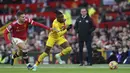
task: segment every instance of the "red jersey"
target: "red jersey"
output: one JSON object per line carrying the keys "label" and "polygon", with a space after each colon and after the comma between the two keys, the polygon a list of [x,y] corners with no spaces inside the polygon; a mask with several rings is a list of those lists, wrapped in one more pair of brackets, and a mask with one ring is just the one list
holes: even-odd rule
{"label": "red jersey", "polygon": [[12,36],[13,37],[18,38],[22,40],[26,40],[27,38],[28,28],[29,24],[36,25],[34,26],[39,26],[46,29],[50,30],[50,28],[44,25],[34,21],[32,19],[28,19],[26,18],[24,23],[23,24],[19,24],[18,20],[14,21],[9,25],[8,26],[5,31],[4,33],[4,37],[8,45],[9,42],[10,44],[10,40],[9,40],[7,35],[10,31]]}

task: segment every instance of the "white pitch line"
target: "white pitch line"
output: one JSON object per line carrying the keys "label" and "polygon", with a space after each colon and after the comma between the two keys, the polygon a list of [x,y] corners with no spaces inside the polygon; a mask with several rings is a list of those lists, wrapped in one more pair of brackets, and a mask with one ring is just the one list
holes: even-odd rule
{"label": "white pitch line", "polygon": [[[66,67],[68,66],[63,67],[51,66],[47,67],[43,66],[39,66],[38,68],[110,68],[106,66],[93,67],[95,66],[87,67],[89,66],[85,67],[87,66],[79,67],[73,67],[75,66],[71,67]],[[10,66],[2,66],[4,67],[0,66],[0,68],[26,68],[26,66],[12,66],[14,67]],[[121,68],[130,68],[130,67],[118,67]]]}

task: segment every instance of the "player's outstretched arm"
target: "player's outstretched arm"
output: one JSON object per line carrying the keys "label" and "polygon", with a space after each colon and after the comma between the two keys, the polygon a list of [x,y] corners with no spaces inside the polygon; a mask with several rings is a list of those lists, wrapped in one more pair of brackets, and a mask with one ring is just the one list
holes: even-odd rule
{"label": "player's outstretched arm", "polygon": [[[59,31],[57,32],[59,36],[62,36],[68,31],[72,28],[72,25],[69,25],[68,27],[61,31]],[[56,31],[58,29],[52,29]]]}
{"label": "player's outstretched arm", "polygon": [[9,31],[6,29],[5,28],[4,34],[4,38],[7,44],[11,43],[11,41],[9,39],[8,35]]}
{"label": "player's outstretched arm", "polygon": [[49,30],[50,30],[52,29],[48,27],[43,24],[40,23],[32,20],[31,24],[35,26],[39,26],[39,27]]}
{"label": "player's outstretched arm", "polygon": [[58,33],[59,36],[63,36],[67,31],[67,29],[64,30],[59,32]]}
{"label": "player's outstretched arm", "polygon": [[70,25],[65,29],[62,31],[58,32],[58,35],[61,36],[63,35],[72,28],[72,24]]}

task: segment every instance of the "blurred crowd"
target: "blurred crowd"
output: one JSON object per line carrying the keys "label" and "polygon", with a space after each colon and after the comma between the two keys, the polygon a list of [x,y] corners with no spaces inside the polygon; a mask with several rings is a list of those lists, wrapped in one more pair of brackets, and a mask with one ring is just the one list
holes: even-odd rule
{"label": "blurred crowd", "polygon": [[[105,51],[110,51],[108,50],[114,51],[115,54],[116,52],[116,59],[119,63],[123,63],[124,59],[126,59],[128,56],[128,50],[130,50],[130,26],[129,24],[125,27],[120,26],[118,27],[113,27],[108,29],[107,27],[105,28],[96,28],[94,32],[92,33],[93,37],[92,47],[93,49],[93,59],[99,60],[99,62],[93,62],[96,63],[100,63],[104,61],[105,64],[108,60],[104,54]],[[72,17],[72,19],[75,19],[76,16],[80,14],[80,11],[79,11],[81,7],[91,8],[91,7],[95,9],[98,15],[99,15],[98,20],[99,24],[101,22],[118,21],[127,20],[129,21],[129,16],[123,13],[129,11],[130,11],[130,4],[127,0],[123,0],[117,4],[108,6],[106,7],[104,6],[98,7],[94,4],[90,5],[85,2],[85,0],[81,0],[81,4],[80,5],[72,4],[72,8],[69,9],[71,13]],[[16,6],[16,8],[8,7],[7,3],[8,4],[13,3],[23,4],[27,4],[25,10],[23,10],[27,13],[36,12],[40,12],[51,11],[52,9],[49,5],[48,7],[48,3],[53,1],[57,1],[56,8],[57,9],[66,9],[68,10],[64,4],[59,1],[61,0],[0,0],[2,4],[5,4],[3,9],[0,9],[0,14],[12,14],[16,11],[13,10],[20,10],[19,6]],[[29,28],[28,43],[27,42],[28,50],[31,51],[36,51],[40,52],[44,51],[45,44],[48,37],[48,31],[41,29],[37,27],[30,26]],[[71,58],[73,63],[77,63],[78,61],[77,54],[79,50],[77,41],[78,41],[77,37],[75,34],[75,33],[74,29],[69,30],[65,36],[67,38],[73,49],[73,50],[71,53]],[[5,42],[3,37],[0,37],[0,51],[1,53],[6,51],[6,54],[10,53],[10,51],[7,51]],[[37,6],[37,10],[35,11],[31,10],[31,9],[28,4],[37,3],[35,2],[40,3],[44,2],[44,9],[42,6],[38,5]],[[53,53],[59,53],[62,48],[57,45],[55,45],[53,49],[50,51]],[[38,18],[34,18],[34,20],[38,21],[45,24],[48,21],[43,17],[36,17]],[[109,13],[112,13],[116,11],[117,15],[114,19],[112,16],[109,16]],[[84,48],[84,52],[86,52],[86,48]],[[0,23],[1,26],[5,24]],[[68,0],[63,0],[66,1]],[[122,55],[122,59],[121,57]]]}
{"label": "blurred crowd", "polygon": [[[94,50],[95,49],[97,48],[98,49],[102,49],[102,51],[104,51],[111,50],[116,52],[117,56],[117,58],[120,58],[118,57],[120,54],[120,56],[124,55],[123,56],[125,55],[125,60],[128,56],[128,50],[130,50],[130,25],[125,26],[127,27],[120,27],[122,26],[118,27],[113,27],[110,29],[105,28],[103,29],[99,29],[97,28],[94,33],[92,46]],[[118,61],[120,64],[121,60],[120,59],[116,61]]]}
{"label": "blurred crowd", "polygon": [[[123,62],[128,56],[128,52],[130,49],[130,25],[125,26],[127,27],[113,27],[110,29],[105,28],[101,29],[97,28],[96,29],[93,33],[92,36],[93,34],[93,40],[92,44],[93,52],[93,59],[97,59],[94,63],[101,63],[102,61],[103,60],[99,58],[103,58],[104,63],[108,62],[107,61],[106,55],[103,55],[103,52],[112,51],[114,51],[116,54],[116,58],[118,59],[116,59],[119,63],[123,63]],[[31,52],[42,52],[46,49],[44,49],[46,42],[46,41],[48,37],[48,31],[41,31],[40,33],[36,32],[34,32],[30,31],[29,33],[28,44],[27,42],[28,50]],[[77,63],[79,62],[78,57],[79,56],[78,53],[79,50],[77,40],[78,40],[73,29],[69,31],[65,36],[71,45],[73,49],[73,51],[71,53],[71,57],[73,61],[72,63]],[[11,52],[7,50],[5,42],[3,37],[1,37],[0,42],[1,40],[0,45],[0,51],[3,52],[7,51],[8,54],[9,53]],[[62,48],[57,45],[55,45],[53,49],[52,48],[51,53],[55,53],[53,54],[60,52]],[[84,52],[87,52],[86,47],[84,47]],[[98,62],[96,61],[98,60],[100,61]],[[122,58],[120,57],[123,56]],[[122,59],[123,57],[123,61]]]}
{"label": "blurred crowd", "polygon": [[[48,12],[52,12],[54,9],[63,10],[69,11],[70,15],[71,13],[72,19],[75,19],[77,16],[78,15],[80,14],[80,9],[81,7],[85,7],[89,9],[90,8],[94,8],[96,11],[97,17],[95,17],[97,21],[96,21],[97,23],[96,24],[103,22],[116,21],[118,21],[127,20],[129,16],[127,13],[124,12],[129,12],[130,10],[130,4],[129,0],[117,0],[120,2],[117,2],[117,3],[113,5],[109,5],[103,6],[104,5],[97,6],[94,3],[92,4],[91,5],[86,2],[86,0],[79,0],[81,2],[78,4],[75,2],[78,1],[78,0],[63,0],[65,1],[59,0],[9,0],[12,2],[10,2],[7,0],[1,0],[1,4],[4,4],[4,7],[2,8],[0,8],[0,15],[7,14],[14,14],[18,11],[21,10],[20,6],[18,5],[14,7],[10,6],[7,5],[13,2],[13,4],[25,4],[25,8],[23,9],[25,13],[34,13],[38,12],[36,13]],[[36,6],[37,8],[35,10],[30,7],[30,4],[36,4],[36,3],[40,3],[42,4],[38,4]],[[63,3],[69,1],[73,1],[73,4],[72,2],[71,7],[65,6],[67,5]],[[49,5],[51,1],[52,2],[54,1],[56,2],[56,6],[54,7],[52,7]],[[110,15],[113,13],[115,13],[114,15]],[[45,16],[40,16],[43,17]]]}

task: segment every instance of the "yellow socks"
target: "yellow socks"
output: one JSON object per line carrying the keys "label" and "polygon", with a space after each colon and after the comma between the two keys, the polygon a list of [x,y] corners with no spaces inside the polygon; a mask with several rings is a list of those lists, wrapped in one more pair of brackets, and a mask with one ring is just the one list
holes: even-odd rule
{"label": "yellow socks", "polygon": [[48,55],[48,54],[44,52],[38,57],[38,61],[36,62],[36,66],[38,66],[43,59]]}
{"label": "yellow socks", "polygon": [[[48,56],[48,54],[44,52],[38,57],[38,60],[35,65],[38,66],[43,59],[47,56]],[[70,53],[72,49],[71,47],[69,47],[65,48],[64,50],[61,50],[63,51],[58,54],[61,56],[62,56]]]}
{"label": "yellow socks", "polygon": [[63,51],[58,54],[61,56],[66,55],[70,53],[72,49],[71,47],[69,47],[65,48],[64,50],[61,50]]}

